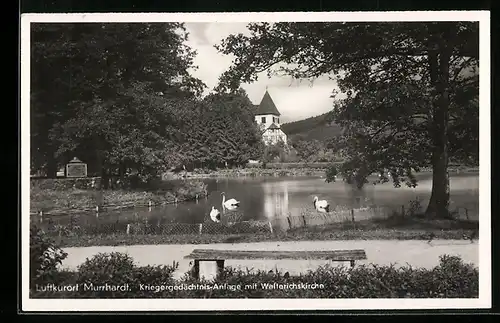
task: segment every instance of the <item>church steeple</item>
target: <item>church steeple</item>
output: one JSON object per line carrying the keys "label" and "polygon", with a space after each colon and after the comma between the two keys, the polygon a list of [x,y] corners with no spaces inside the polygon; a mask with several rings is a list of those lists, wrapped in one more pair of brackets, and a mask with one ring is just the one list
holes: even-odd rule
{"label": "church steeple", "polygon": [[277,108],[276,107],[268,91],[266,85],[266,91],[259,105],[257,110],[256,115],[267,115],[269,114],[279,116],[281,115]]}

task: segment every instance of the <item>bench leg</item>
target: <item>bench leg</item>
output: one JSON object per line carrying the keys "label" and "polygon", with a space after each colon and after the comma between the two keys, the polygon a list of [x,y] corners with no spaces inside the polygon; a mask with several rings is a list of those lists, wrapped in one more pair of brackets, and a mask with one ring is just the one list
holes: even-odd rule
{"label": "bench leg", "polygon": [[199,260],[194,260],[194,265],[192,269],[192,273],[193,279],[194,277],[197,281],[199,278],[200,267],[199,264]]}
{"label": "bench leg", "polygon": [[217,272],[217,277],[219,277],[223,274],[224,266],[224,262],[226,261],[222,260],[216,260]]}
{"label": "bench leg", "polygon": [[355,261],[354,260],[350,260],[350,266],[353,267],[355,266]]}

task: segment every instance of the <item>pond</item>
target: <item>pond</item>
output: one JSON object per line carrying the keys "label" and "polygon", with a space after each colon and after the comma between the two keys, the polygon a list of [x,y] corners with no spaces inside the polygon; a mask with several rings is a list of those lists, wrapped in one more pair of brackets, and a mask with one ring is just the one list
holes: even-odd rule
{"label": "pond", "polygon": [[[159,207],[126,209],[115,212],[104,212],[97,217],[93,215],[82,215],[78,216],[80,224],[112,223],[145,221],[158,224],[171,223],[199,223],[207,220],[212,206],[221,210],[222,197],[220,193],[225,192],[228,199],[233,198],[241,201],[241,208],[226,215],[239,220],[249,220],[270,219],[275,217],[296,216],[307,210],[314,211],[313,200],[314,196],[328,200],[333,208],[387,207],[397,209],[415,199],[419,199],[423,207],[427,205],[431,190],[431,174],[418,174],[419,183],[415,189],[404,186],[395,189],[391,183],[387,183],[374,185],[368,184],[360,191],[342,181],[331,183],[326,183],[324,178],[311,176],[307,177],[257,177],[204,179],[208,186],[208,196],[197,201]],[[452,174],[450,180],[451,200],[450,209],[467,208],[470,219],[477,218],[479,205],[479,177],[477,173]],[[50,220],[61,224],[69,222],[69,217],[60,217]]]}

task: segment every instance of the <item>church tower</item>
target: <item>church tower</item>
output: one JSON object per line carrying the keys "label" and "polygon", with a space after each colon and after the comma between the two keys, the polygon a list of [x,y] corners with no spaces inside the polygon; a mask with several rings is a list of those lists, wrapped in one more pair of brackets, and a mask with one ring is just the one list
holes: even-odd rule
{"label": "church tower", "polygon": [[282,131],[280,123],[280,118],[281,114],[276,107],[267,89],[259,105],[256,105],[255,120],[260,127],[262,131],[262,137],[265,144],[275,144],[280,141],[283,141],[286,145],[287,139],[287,135]]}

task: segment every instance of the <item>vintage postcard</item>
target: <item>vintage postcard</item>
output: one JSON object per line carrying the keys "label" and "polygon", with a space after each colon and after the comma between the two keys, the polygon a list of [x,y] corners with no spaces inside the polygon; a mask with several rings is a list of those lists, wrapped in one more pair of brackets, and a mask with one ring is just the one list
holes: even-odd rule
{"label": "vintage postcard", "polygon": [[433,12],[291,13],[153,13],[25,14],[21,18],[22,141],[22,310],[27,311],[364,310],[377,309],[470,309],[491,307],[490,194],[490,17],[488,11]]}

